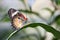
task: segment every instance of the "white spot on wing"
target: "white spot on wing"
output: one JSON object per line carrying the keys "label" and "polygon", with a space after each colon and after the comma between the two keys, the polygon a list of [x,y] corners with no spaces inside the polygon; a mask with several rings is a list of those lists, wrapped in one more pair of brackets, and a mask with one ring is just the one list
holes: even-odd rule
{"label": "white spot on wing", "polygon": [[12,13],[12,17],[18,13],[20,11],[15,11],[17,12]]}

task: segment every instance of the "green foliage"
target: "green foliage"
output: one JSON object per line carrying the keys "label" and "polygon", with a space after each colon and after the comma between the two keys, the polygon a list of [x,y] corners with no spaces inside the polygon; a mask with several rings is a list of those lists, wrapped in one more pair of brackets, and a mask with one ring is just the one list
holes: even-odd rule
{"label": "green foliage", "polygon": [[[18,11],[23,12],[27,14],[27,13],[30,14],[34,14],[38,16],[39,17],[40,17],[38,13],[36,12],[31,11],[27,10],[20,10]],[[9,16],[7,15],[9,14],[5,14],[1,20],[0,21],[7,22],[11,21],[10,20]]]}
{"label": "green foliage", "polygon": [[9,22],[10,20],[8,16],[8,13],[7,15],[6,13],[0,21],[5,22]]}
{"label": "green foliage", "polygon": [[6,9],[0,6],[0,12],[6,11]]}
{"label": "green foliage", "polygon": [[55,20],[58,25],[60,25],[60,15],[56,17]]}
{"label": "green foliage", "polygon": [[31,11],[27,10],[22,10],[22,9],[18,11],[30,14],[34,14],[38,16],[40,15],[36,12]]}
{"label": "green foliage", "polygon": [[51,12],[53,11],[49,8],[42,8]]}
{"label": "green foliage", "polygon": [[41,23],[33,23],[26,25],[22,28],[18,30],[15,31],[11,34],[10,35],[7,39],[8,40],[14,35],[21,30],[25,28],[30,27],[34,28],[38,26],[40,26],[46,30],[47,31],[53,34],[56,38],[60,39],[60,32],[56,30],[52,27],[48,25]]}
{"label": "green foliage", "polygon": [[60,32],[51,27],[51,26],[40,23],[34,23],[27,25],[22,28],[22,29],[28,27],[34,27],[32,28],[39,26],[40,26],[46,30],[47,31],[53,33],[56,38],[60,38]]}
{"label": "green foliage", "polygon": [[23,2],[25,1],[23,0],[19,0]]}
{"label": "green foliage", "polygon": [[[56,30],[52,27],[48,25],[41,23],[30,23],[32,24],[28,24],[26,25],[22,28],[18,30],[16,30],[10,34],[8,38],[6,39],[8,40],[14,35],[21,30],[25,28],[30,27],[34,28],[38,26],[42,27],[43,28],[48,32],[52,33],[55,37],[56,39],[60,39],[60,32]],[[27,7],[26,10],[20,10],[18,11],[30,14],[34,14],[38,16],[38,17],[42,17],[38,14],[40,13],[35,12],[34,13],[29,5],[29,10],[27,10]],[[5,14],[1,20],[0,21],[7,22],[11,21],[10,20],[8,16],[8,14]],[[58,25],[60,25],[60,15],[58,16],[57,16],[55,20]],[[52,11],[52,10],[48,8],[43,8],[49,11],[50,11],[53,15],[55,11]],[[55,1],[56,4],[59,5],[60,5],[60,0],[52,0]],[[2,8],[1,9],[0,7],[0,12],[2,12],[6,10]],[[19,0],[22,1],[22,2],[25,6],[26,7],[26,5],[24,1],[25,0]],[[4,36],[3,34],[2,36]],[[7,34],[6,33],[6,35],[7,35]],[[54,40],[55,40],[55,39],[54,38]]]}
{"label": "green foliage", "polygon": [[60,0],[54,0],[57,5],[60,5]]}
{"label": "green foliage", "polygon": [[43,8],[43,10],[47,10],[47,11],[51,12],[52,16],[54,14],[54,10],[53,12],[50,8]]}
{"label": "green foliage", "polygon": [[60,5],[60,0],[51,0],[51,1],[57,3],[55,4]]}
{"label": "green foliage", "polygon": [[24,1],[25,0],[19,0],[25,5],[26,7],[26,5]]}

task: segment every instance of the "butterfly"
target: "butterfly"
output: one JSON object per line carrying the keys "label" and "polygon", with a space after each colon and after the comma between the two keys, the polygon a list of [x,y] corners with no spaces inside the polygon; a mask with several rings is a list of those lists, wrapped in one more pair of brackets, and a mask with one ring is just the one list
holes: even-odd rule
{"label": "butterfly", "polygon": [[23,27],[23,26],[27,21],[26,15],[25,17],[21,12],[20,12],[17,10],[13,8],[10,8],[8,12],[8,14],[11,20],[11,25],[12,23],[13,28],[18,29]]}

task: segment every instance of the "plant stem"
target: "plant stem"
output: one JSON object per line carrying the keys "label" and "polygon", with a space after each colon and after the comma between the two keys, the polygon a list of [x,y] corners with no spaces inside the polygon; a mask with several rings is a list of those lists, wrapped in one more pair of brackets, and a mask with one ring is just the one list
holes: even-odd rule
{"label": "plant stem", "polygon": [[10,34],[6,40],[8,40],[19,30],[16,30]]}

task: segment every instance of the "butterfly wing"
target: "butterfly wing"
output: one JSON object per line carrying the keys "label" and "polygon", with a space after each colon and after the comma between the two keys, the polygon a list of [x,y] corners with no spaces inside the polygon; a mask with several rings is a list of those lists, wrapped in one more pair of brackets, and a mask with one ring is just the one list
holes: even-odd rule
{"label": "butterfly wing", "polygon": [[11,20],[12,18],[12,14],[18,10],[11,8],[10,8],[8,12],[8,14],[10,18]]}

